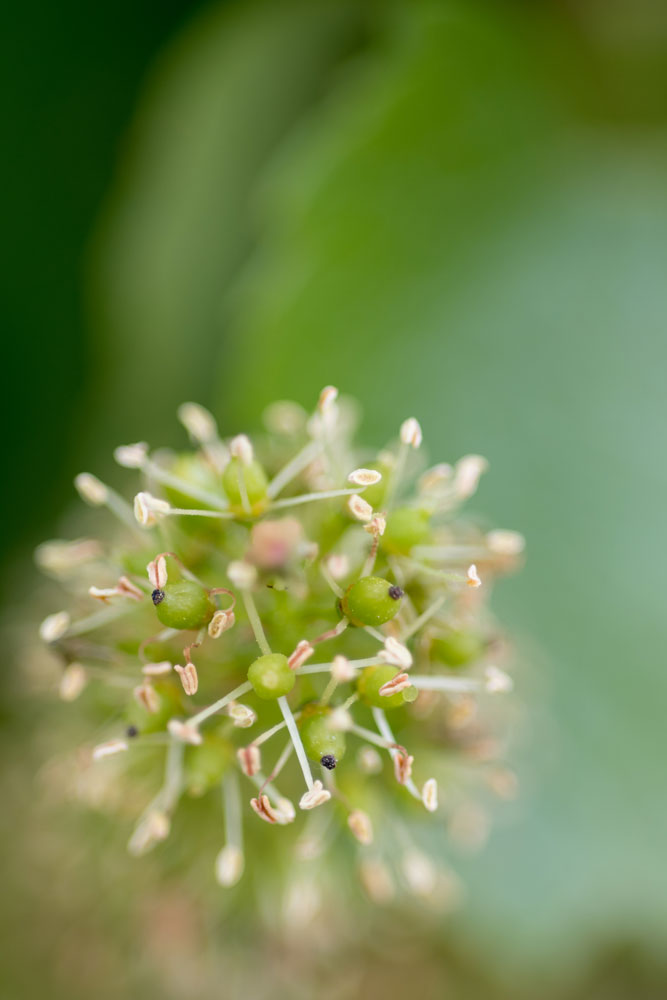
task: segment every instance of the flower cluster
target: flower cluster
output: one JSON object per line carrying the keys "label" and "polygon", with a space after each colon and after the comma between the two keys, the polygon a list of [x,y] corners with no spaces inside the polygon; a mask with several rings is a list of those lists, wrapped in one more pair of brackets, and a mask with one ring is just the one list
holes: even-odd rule
{"label": "flower cluster", "polygon": [[149,753],[163,760],[163,779],[129,836],[129,851],[140,855],[169,836],[175,810],[184,797],[222,788],[225,835],[214,866],[220,884],[234,885],[244,872],[248,823],[285,827],[310,814],[292,849],[304,857],[332,841],[337,831],[355,846],[361,883],[374,901],[390,899],[397,881],[421,896],[436,891],[445,875],[415,841],[412,831],[415,810],[439,815],[452,833],[477,837],[469,788],[477,783],[502,796],[513,794],[514,776],[500,761],[504,745],[497,731],[497,696],[512,690],[504,665],[508,649],[483,599],[494,577],[515,567],[523,547],[523,538],[513,531],[484,531],[460,509],[474,493],[487,462],[475,455],[427,468],[421,456],[422,430],[414,417],[404,421],[392,446],[376,454],[353,448],[354,411],[329,385],[310,416],[294,403],[275,403],[265,414],[266,429],[253,444],[244,434],[223,441],[211,414],[194,403],[178,409],[193,448],[184,452],[151,451],[145,442],[117,448],[116,461],[142,478],[132,504],[88,472],[74,480],[82,500],[113,515],[105,542],[88,538],[44,543],[37,552],[39,565],[73,592],[73,607],[47,616],[39,632],[62,662],[60,697],[70,702],[98,684],[112,692],[116,720],[91,752],[94,769],[104,757],[128,762],[117,778],[129,782]]}

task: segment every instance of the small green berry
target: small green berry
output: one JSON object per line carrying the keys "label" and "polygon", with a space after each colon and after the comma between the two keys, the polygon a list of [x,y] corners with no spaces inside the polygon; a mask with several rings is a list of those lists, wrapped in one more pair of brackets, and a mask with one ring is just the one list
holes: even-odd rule
{"label": "small green berry", "polygon": [[[299,726],[304,747],[308,756],[312,759],[320,762],[329,769],[333,769],[344,755],[346,747],[344,732],[333,730],[330,725],[331,712],[328,708],[317,706],[306,706],[299,721]],[[323,758],[334,758],[330,761]]]}
{"label": "small green berry", "polygon": [[161,623],[167,627],[184,630],[192,630],[202,628],[210,621],[216,609],[215,605],[206,590],[194,581],[184,580],[167,584],[163,589],[153,591],[151,596]]}
{"label": "small green berry", "polygon": [[432,643],[432,652],[435,658],[451,667],[461,667],[479,658],[484,650],[484,644],[482,639],[474,633],[462,630],[450,631],[446,636],[437,636]]}
{"label": "small green berry", "polygon": [[231,510],[241,516],[248,514],[244,506],[240,482],[244,483],[251,514],[256,515],[262,512],[267,504],[267,489],[268,481],[262,466],[254,459],[245,465],[239,458],[233,457],[225,468],[222,479],[223,487],[229,500]]}
{"label": "small green berry", "polygon": [[400,691],[394,694],[386,696],[380,694],[380,688],[395,677],[400,671],[394,667],[387,664],[366,667],[360,675],[357,682],[357,690],[361,699],[368,705],[386,709],[397,708],[404,704],[406,691]]}
{"label": "small green berry", "polygon": [[400,587],[390,584],[387,580],[377,577],[364,577],[349,586],[341,600],[340,606],[344,615],[356,626],[379,626],[394,618],[400,608],[403,592]]}
{"label": "small green berry", "polygon": [[256,694],[264,700],[274,700],[290,692],[294,686],[296,679],[295,673],[290,669],[287,657],[282,654],[275,653],[262,656],[256,659],[249,667],[247,676]]}
{"label": "small green berry", "polygon": [[386,528],[382,538],[382,545],[385,550],[397,554],[408,555],[413,546],[424,542],[428,539],[430,532],[430,516],[428,512],[417,508],[407,507],[401,507],[391,512],[387,518]]}

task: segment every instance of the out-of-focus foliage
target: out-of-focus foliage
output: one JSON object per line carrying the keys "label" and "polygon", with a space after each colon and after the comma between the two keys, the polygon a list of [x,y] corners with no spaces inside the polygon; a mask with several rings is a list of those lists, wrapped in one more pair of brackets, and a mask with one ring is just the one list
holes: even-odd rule
{"label": "out-of-focus foliage", "polygon": [[[316,983],[336,974],[342,995],[408,990],[399,970],[419,968],[426,995],[492,995],[488,977],[504,972],[508,996],[545,994],[545,967],[557,993],[594,998],[659,996],[663,975],[645,955],[660,955],[667,905],[663,839],[667,814],[661,792],[665,701],[661,503],[666,476],[658,455],[664,428],[665,310],[667,111],[664,102],[667,48],[664,8],[659,3],[294,5],[246,3],[209,15],[163,63],[137,120],[130,159],[110,205],[96,255],[95,336],[104,336],[104,368],[115,372],[98,424],[102,440],[135,435],[148,414],[156,421],[193,393],[217,409],[226,430],[239,430],[276,394],[308,401],[323,382],[336,382],[365,401],[366,432],[379,443],[402,412],[413,407],[439,453],[485,452],[493,467],[478,504],[498,522],[521,529],[529,538],[527,568],[503,591],[502,618],[525,635],[525,698],[535,723],[518,760],[525,787],[514,819],[468,867],[469,908],[462,918],[403,942],[379,920],[367,949],[346,941],[346,960],[325,952]],[[115,949],[108,968],[120,969],[133,949],[117,929],[126,896],[96,940]],[[276,990],[290,988],[285,969],[273,967]],[[443,937],[465,960],[441,956]],[[65,845],[53,835],[54,859],[66,859]],[[33,849],[48,880],[43,842]],[[590,968],[580,987],[567,987],[582,968]],[[115,865],[115,887],[132,892]],[[26,899],[40,899],[39,878]],[[56,961],[40,941],[44,963]],[[111,887],[93,870],[92,884]]]}

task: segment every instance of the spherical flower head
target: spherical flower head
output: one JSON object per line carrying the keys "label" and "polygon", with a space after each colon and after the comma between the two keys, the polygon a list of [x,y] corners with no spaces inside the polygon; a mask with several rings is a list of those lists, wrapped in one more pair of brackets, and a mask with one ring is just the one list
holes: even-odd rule
{"label": "spherical flower head", "polygon": [[[147,783],[156,783],[149,807],[139,816],[128,849],[139,856],[169,838],[188,835],[188,823],[172,823],[173,815],[198,796],[197,823],[208,823],[220,841],[210,855],[210,874],[224,890],[234,886],[249,868],[263,892],[281,869],[291,885],[293,857],[322,856],[335,838],[321,832],[336,823],[359,859],[353,864],[370,899],[385,902],[404,889],[422,897],[443,886],[443,864],[422,854],[419,826],[438,811],[438,787],[456,787],[458,815],[480,815],[476,796],[484,789],[506,800],[511,782],[490,779],[502,773],[502,702],[511,696],[511,651],[486,606],[487,583],[516,566],[525,541],[510,530],[482,532],[458,510],[473,493],[486,464],[478,455],[433,466],[414,482],[423,433],[415,417],[404,421],[390,448],[375,455],[355,446],[353,409],[332,385],[325,387],[309,418],[299,406],[282,402],[267,414],[267,432],[258,442],[241,433],[226,438],[209,411],[189,402],[178,411],[193,447],[174,455],[141,442],[116,449],[116,461],[135,478],[127,498],[87,472],[75,484],[104,536],[46,543],[38,552],[39,564],[74,597],[66,602],[60,593],[38,631],[52,658],[61,660],[60,698],[91,717],[92,768],[121,782],[119,821],[124,822],[129,802],[144,801]],[[296,853],[278,828],[302,823],[306,825]],[[83,695],[109,677],[105,699]],[[256,847],[266,837],[277,838],[270,851]],[[374,831],[388,862],[374,853]],[[162,755],[163,777],[156,780],[155,761]]]}

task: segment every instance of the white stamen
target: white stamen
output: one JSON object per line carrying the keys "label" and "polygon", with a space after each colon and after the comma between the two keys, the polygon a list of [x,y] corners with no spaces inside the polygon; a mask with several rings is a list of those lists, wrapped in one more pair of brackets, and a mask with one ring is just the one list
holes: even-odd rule
{"label": "white stamen", "polygon": [[71,623],[71,619],[68,611],[60,611],[46,617],[41,624],[39,628],[39,635],[42,640],[49,643],[57,641],[65,635],[68,630]]}
{"label": "white stamen", "polygon": [[338,397],[339,392],[336,387],[330,385],[323,388],[318,399],[318,409],[323,415],[331,412]]}
{"label": "white stamen", "polygon": [[294,716],[288,703],[285,696],[280,696],[277,700],[291,739],[294,746],[307,788],[311,790],[315,787],[313,781],[309,763]]}
{"label": "white stamen", "polygon": [[230,443],[230,451],[233,457],[237,458],[244,466],[250,465],[254,459],[254,452],[253,447],[248,437],[244,434],[240,434],[233,438]]}
{"label": "white stamen", "polygon": [[468,586],[475,588],[480,587],[482,583],[475,564],[471,564],[467,570],[466,581]]}
{"label": "white stamen", "polygon": [[118,739],[114,739],[98,745],[92,750],[92,758],[96,761],[128,750],[128,745],[126,741]]}
{"label": "white stamen", "polygon": [[398,783],[403,785],[407,784],[411,777],[412,773],[412,766],[414,761],[414,757],[397,751],[393,758],[395,777]]}
{"label": "white stamen", "polygon": [[500,529],[489,532],[486,536],[486,542],[489,548],[494,554],[512,556],[520,554],[525,549],[525,538],[518,532],[510,530]]}
{"label": "white stamen", "polygon": [[513,688],[513,682],[511,677],[505,672],[494,666],[488,666],[485,672],[486,690],[490,693],[505,693],[510,692]]}
{"label": "white stamen", "polygon": [[326,561],[326,567],[333,580],[337,581],[342,579],[349,574],[349,560],[347,556],[343,554],[331,554]]}
{"label": "white stamen", "polygon": [[173,667],[170,661],[162,661],[145,664],[142,667],[142,672],[148,676],[156,676],[171,673]]}
{"label": "white stamen", "polygon": [[176,739],[181,742],[193,745],[200,745],[202,742],[202,737],[196,726],[191,725],[176,719],[170,719],[167,725],[168,732]]}
{"label": "white stamen", "polygon": [[373,516],[373,508],[359,494],[354,494],[349,498],[347,506],[350,512],[357,520],[364,522],[369,522]]}
{"label": "white stamen", "polygon": [[367,775],[379,774],[382,769],[382,759],[377,751],[373,747],[365,746],[359,749],[357,756],[357,765],[360,771]]}
{"label": "white stamen", "polygon": [[359,468],[350,473],[347,477],[348,481],[356,485],[364,487],[375,484],[381,481],[382,475],[379,471],[362,468]]}
{"label": "white stamen", "polygon": [[437,871],[430,859],[425,854],[413,848],[403,856],[401,866],[404,877],[410,891],[417,896],[429,896],[435,889],[437,882]]}
{"label": "white stamen", "polygon": [[348,817],[348,826],[355,837],[362,845],[367,846],[371,844],[373,840],[373,830],[371,820],[367,813],[360,810],[353,810]]}
{"label": "white stamen", "polygon": [[422,493],[428,493],[436,491],[451,479],[454,470],[451,465],[444,463],[440,463],[425,472],[420,478],[418,484],[419,491]]}
{"label": "white stamen", "polygon": [[346,732],[351,730],[353,726],[353,721],[351,715],[341,705],[331,710],[329,717],[329,728],[333,731]]}
{"label": "white stamen", "polygon": [[380,696],[386,697],[390,697],[402,691],[411,686],[411,681],[408,674],[401,672],[396,675],[380,687],[379,692]]}
{"label": "white stamen", "polygon": [[232,584],[242,590],[249,590],[255,583],[257,579],[257,570],[253,565],[247,562],[241,560],[229,562],[227,569],[227,575]]}
{"label": "white stamen", "polygon": [[228,707],[227,711],[229,716],[233,721],[233,725],[237,728],[249,728],[257,721],[257,714],[248,706],[244,704],[235,702],[231,702]]}
{"label": "white stamen", "polygon": [[232,628],[235,623],[235,615],[233,611],[226,611],[220,610],[215,612],[208,626],[208,635],[215,639],[220,637],[223,633]]}
{"label": "white stamen", "polygon": [[141,856],[149,850],[157,843],[166,839],[170,830],[170,821],[168,815],[160,810],[151,810],[139,823],[135,829],[128,844],[128,852],[134,856]]}
{"label": "white stamen", "polygon": [[166,559],[164,555],[161,555],[147,565],[147,573],[149,581],[154,589],[163,589],[166,584],[168,579]]}
{"label": "white stamen", "polygon": [[384,648],[378,655],[378,660],[398,667],[403,670],[407,670],[412,666],[413,660],[411,653],[407,647],[393,637],[388,637],[385,641]]}
{"label": "white stamen", "polygon": [[174,669],[179,675],[185,695],[192,696],[198,691],[198,677],[196,667],[192,662],[188,662],[185,666],[179,665],[174,665]]}
{"label": "white stamen", "polygon": [[219,884],[224,887],[230,887],[236,884],[240,879],[243,873],[244,867],[244,856],[241,849],[231,844],[226,844],[216,857],[215,868],[216,878]]}
{"label": "white stamen", "polygon": [[314,647],[306,640],[300,640],[292,653],[288,659],[288,665],[291,670],[297,670],[314,654]]}
{"label": "white stamen", "polygon": [[340,654],[334,657],[331,668],[331,677],[338,683],[347,683],[353,680],[356,675],[356,670],[351,664],[347,657]]}
{"label": "white stamen", "polygon": [[109,495],[109,490],[99,479],[91,474],[83,472],[79,474],[75,477],[74,484],[82,499],[93,506],[102,506],[107,502]]}
{"label": "white stamen", "polygon": [[179,406],[177,412],[178,418],[194,442],[204,444],[215,440],[217,436],[217,429],[216,422],[211,413],[199,404],[187,401]]}
{"label": "white stamen", "polygon": [[260,751],[256,745],[252,744],[237,749],[237,758],[240,768],[247,777],[252,777],[260,771],[261,767],[261,756]]}
{"label": "white stamen", "polygon": [[101,556],[103,551],[99,543],[92,539],[80,539],[72,542],[58,541],[52,541],[44,543],[37,548],[35,554],[36,561],[40,567],[54,574],[65,574]]}
{"label": "white stamen", "polygon": [[84,667],[79,663],[70,663],[65,669],[62,675],[59,686],[59,695],[62,700],[66,702],[71,702],[77,699],[83,691],[87,682],[87,675]]}
{"label": "white stamen", "polygon": [[282,823],[283,819],[278,811],[273,808],[267,795],[264,794],[256,798],[251,799],[250,804],[252,808],[258,816],[266,822],[273,824]]}
{"label": "white stamen", "polygon": [[134,515],[138,523],[144,527],[151,527],[156,523],[159,515],[164,515],[170,513],[171,507],[167,501],[154,497],[149,492],[142,491],[137,494],[134,499]]}
{"label": "white stamen", "polygon": [[278,822],[284,825],[293,822],[296,817],[296,811],[292,802],[284,797],[280,796],[277,798],[275,811],[278,818]]}
{"label": "white stamen", "polygon": [[378,905],[385,905],[391,902],[395,894],[395,888],[390,871],[382,861],[376,858],[370,859],[364,858],[359,867],[359,875],[364,889],[371,900]]}
{"label": "white stamen", "polygon": [[149,682],[145,682],[135,688],[133,693],[136,701],[141,707],[151,714],[156,714],[160,708],[160,698],[155,690]]}
{"label": "white stamen", "polygon": [[425,783],[422,789],[422,800],[425,807],[429,812],[433,812],[437,811],[438,805],[438,791],[436,779],[430,778]]}
{"label": "white stamen", "polygon": [[386,520],[384,516],[380,514],[375,514],[369,522],[364,525],[364,530],[371,534],[376,538],[382,537],[386,529]]}
{"label": "white stamen", "polygon": [[309,810],[317,807],[328,801],[331,797],[330,792],[324,788],[321,781],[316,780],[308,791],[304,793],[299,802],[299,807],[303,810]]}
{"label": "white stamen", "polygon": [[117,463],[123,467],[131,469],[137,469],[141,468],[145,461],[148,453],[148,446],[146,442],[139,442],[134,444],[117,447],[114,452],[114,457]]}
{"label": "white stamen", "polygon": [[421,427],[416,418],[412,417],[405,420],[402,424],[400,430],[400,439],[403,444],[408,445],[416,449],[419,448],[422,442],[422,432]]}
{"label": "white stamen", "polygon": [[456,463],[453,487],[457,497],[462,500],[468,499],[476,492],[481,475],[489,467],[486,459],[478,455],[466,455]]}

